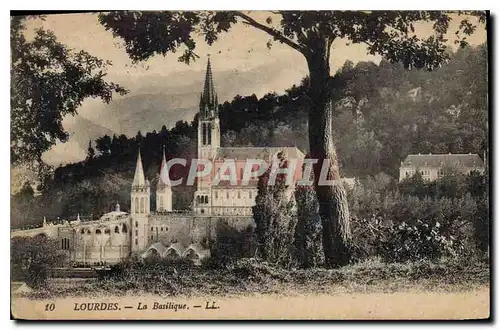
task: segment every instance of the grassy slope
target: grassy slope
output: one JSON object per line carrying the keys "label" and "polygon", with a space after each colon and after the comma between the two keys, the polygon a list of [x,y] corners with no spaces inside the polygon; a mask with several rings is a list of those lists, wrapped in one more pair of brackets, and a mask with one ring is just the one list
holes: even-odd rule
{"label": "grassy slope", "polygon": [[465,291],[480,287],[489,286],[490,274],[488,263],[455,264],[445,263],[440,264],[425,262],[406,264],[385,264],[371,261],[332,270],[321,269],[295,270],[283,270],[264,263],[251,260],[239,260],[232,266],[217,270],[200,267],[192,267],[186,268],[179,265],[160,265],[138,268],[128,268],[118,277],[64,285],[49,284],[46,288],[31,293],[28,297],[36,299],[40,298],[70,296],[101,296],[105,295],[124,296],[150,294],[165,296],[188,296],[211,295],[222,296],[261,293],[267,294],[336,293],[383,293],[403,291]]}

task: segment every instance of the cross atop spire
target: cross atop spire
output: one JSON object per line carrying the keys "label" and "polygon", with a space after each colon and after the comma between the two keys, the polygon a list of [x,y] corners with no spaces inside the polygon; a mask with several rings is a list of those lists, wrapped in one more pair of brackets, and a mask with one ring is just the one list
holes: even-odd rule
{"label": "cross atop spire", "polygon": [[136,167],[135,171],[134,178],[132,186],[142,186],[146,185],[146,182],[142,164],[141,155],[140,150],[139,150]]}
{"label": "cross atop spire", "polygon": [[211,110],[215,110],[217,103],[217,97],[215,91],[213,80],[212,71],[211,66],[210,55],[208,55],[208,59],[205,79],[203,91],[200,98],[200,113],[204,116],[209,115]]}

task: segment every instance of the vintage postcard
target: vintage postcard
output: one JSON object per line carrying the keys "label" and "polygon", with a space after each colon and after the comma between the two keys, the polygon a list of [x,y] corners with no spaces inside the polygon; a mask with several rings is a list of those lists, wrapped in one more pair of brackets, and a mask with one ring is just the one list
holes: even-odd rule
{"label": "vintage postcard", "polygon": [[11,318],[27,320],[222,320],[303,319],[316,320],[488,319],[490,315],[490,260],[488,52],[488,11],[118,11],[97,13],[32,14],[11,13]]}

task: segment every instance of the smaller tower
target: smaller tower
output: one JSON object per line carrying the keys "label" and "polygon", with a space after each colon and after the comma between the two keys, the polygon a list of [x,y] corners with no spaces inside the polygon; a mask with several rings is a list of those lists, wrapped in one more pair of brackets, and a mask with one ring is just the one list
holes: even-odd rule
{"label": "smaller tower", "polygon": [[134,177],[131,189],[131,208],[130,206],[132,221],[132,251],[140,251],[146,248],[148,243],[147,236],[147,229],[149,220],[150,206],[150,183],[145,178],[140,151],[139,152]]}
{"label": "smaller tower", "polygon": [[165,154],[165,150],[163,147],[163,155],[157,187],[156,194],[156,210],[159,212],[172,212],[172,193],[169,176],[169,169],[166,160]]}

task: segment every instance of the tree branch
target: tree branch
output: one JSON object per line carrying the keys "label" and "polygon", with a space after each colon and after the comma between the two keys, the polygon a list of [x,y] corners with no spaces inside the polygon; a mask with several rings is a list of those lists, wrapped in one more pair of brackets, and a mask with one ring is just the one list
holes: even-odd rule
{"label": "tree branch", "polygon": [[237,11],[233,13],[234,15],[243,19],[243,23],[254,27],[260,30],[265,32],[271,36],[275,39],[283,43],[305,55],[307,50],[307,49],[299,45],[293,41],[287,38],[280,32],[272,28],[262,24],[258,22],[249,16],[241,12]]}

